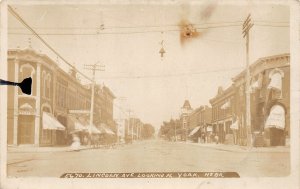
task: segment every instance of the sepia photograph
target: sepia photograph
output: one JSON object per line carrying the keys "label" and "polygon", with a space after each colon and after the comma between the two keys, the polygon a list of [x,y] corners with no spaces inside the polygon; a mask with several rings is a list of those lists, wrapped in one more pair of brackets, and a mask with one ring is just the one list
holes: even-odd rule
{"label": "sepia photograph", "polygon": [[292,153],[293,149],[299,149],[299,120],[298,103],[294,85],[299,84],[299,70],[295,71],[291,61],[294,57],[293,32],[294,15],[289,1],[262,2],[248,1],[237,3],[216,0],[204,1],[98,1],[91,3],[80,1],[55,1],[50,3],[34,1],[3,1],[1,9],[2,13],[1,36],[6,39],[1,42],[1,73],[0,87],[1,93],[1,151],[6,179],[55,178],[68,181],[79,178],[99,180],[112,179],[161,179],[176,178],[188,180],[193,178],[232,179],[283,179],[299,177],[299,173],[293,171],[299,169],[299,152]]}

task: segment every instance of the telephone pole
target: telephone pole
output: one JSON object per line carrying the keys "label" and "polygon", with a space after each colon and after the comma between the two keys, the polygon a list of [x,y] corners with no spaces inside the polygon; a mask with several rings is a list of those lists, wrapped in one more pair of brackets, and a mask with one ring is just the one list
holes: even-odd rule
{"label": "telephone pole", "polygon": [[[127,135],[129,135],[129,131],[131,124],[131,120],[130,115],[132,111],[133,110],[128,109],[127,111],[128,113],[128,124],[127,131]],[[132,139],[132,136],[131,137]]]}
{"label": "telephone pole", "polygon": [[[120,132],[120,128],[119,127],[124,124],[124,120],[122,114],[123,112],[124,114],[123,109],[123,102],[126,101],[127,98],[125,97],[121,97],[117,98],[119,99],[119,124],[117,126],[117,141],[118,145],[120,142],[120,138],[122,138],[122,136],[119,136]],[[123,128],[124,136],[125,138],[125,128]]]}
{"label": "telephone pole", "polygon": [[249,34],[250,30],[254,24],[252,23],[251,22],[251,15],[250,13],[244,22],[243,27],[243,38],[247,37],[246,38],[246,84],[245,88],[246,98],[246,121],[247,139],[247,146],[250,147],[252,146],[252,140],[251,121],[251,116],[250,97],[250,76],[249,57]]}
{"label": "telephone pole", "polygon": [[90,136],[89,142],[90,147],[91,145],[92,128],[93,122],[94,105],[95,82],[95,72],[98,71],[105,71],[105,66],[103,65],[99,65],[99,62],[98,62],[94,64],[92,64],[84,65],[84,69],[91,70],[93,75],[92,76],[92,88],[91,101],[90,114],[89,131],[89,138]]}

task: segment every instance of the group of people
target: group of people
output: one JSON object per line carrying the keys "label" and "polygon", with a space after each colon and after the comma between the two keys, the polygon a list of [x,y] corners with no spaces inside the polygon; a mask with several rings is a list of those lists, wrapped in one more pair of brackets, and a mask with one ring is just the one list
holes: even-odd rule
{"label": "group of people", "polygon": [[106,148],[114,148],[116,143],[114,142],[116,142],[113,137],[106,137],[102,135],[94,135],[90,136],[90,137],[86,135],[80,136],[79,134],[75,133],[74,133],[70,136],[72,136],[72,141],[70,146],[71,150],[75,151],[79,151],[81,147],[81,145],[86,145],[90,144],[93,148],[105,147]]}

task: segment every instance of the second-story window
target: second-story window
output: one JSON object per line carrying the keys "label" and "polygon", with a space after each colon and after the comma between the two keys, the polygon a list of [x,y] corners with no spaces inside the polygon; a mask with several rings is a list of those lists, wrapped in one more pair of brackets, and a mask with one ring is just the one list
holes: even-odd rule
{"label": "second-story window", "polygon": [[50,91],[51,93],[50,89],[51,81],[51,75],[48,73],[46,74],[45,70],[42,74],[42,86],[43,92],[42,90],[43,97],[48,98],[52,97],[51,96]]}
{"label": "second-story window", "polygon": [[56,104],[61,107],[66,107],[66,87],[63,85],[59,83],[57,83],[56,89],[57,87],[56,94]]}
{"label": "second-story window", "polygon": [[[21,74],[19,76],[19,81],[21,81],[26,78],[31,77],[33,78],[34,73],[35,75],[35,70],[33,66],[32,65],[27,63],[28,64],[23,64],[20,66],[20,70]],[[21,90],[19,88],[19,94],[22,94]],[[35,94],[35,90],[34,89],[32,95],[35,95],[34,92]],[[34,81],[33,84],[31,85],[34,85]],[[34,86],[31,87],[34,88]]]}
{"label": "second-story window", "polygon": [[50,87],[51,89],[50,85],[51,87],[51,76],[48,72],[46,79],[45,93],[45,97],[48,98],[52,97],[51,96],[51,92]]}

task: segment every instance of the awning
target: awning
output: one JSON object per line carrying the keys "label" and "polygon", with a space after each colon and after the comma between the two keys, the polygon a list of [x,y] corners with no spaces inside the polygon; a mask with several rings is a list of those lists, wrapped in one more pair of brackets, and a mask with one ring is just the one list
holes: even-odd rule
{"label": "awning", "polygon": [[69,115],[68,118],[68,129],[69,131],[78,132],[87,130],[87,127],[83,126],[85,125],[74,116]]}
{"label": "awning", "polygon": [[238,121],[235,121],[230,127],[230,129],[237,130],[238,130]]}
{"label": "awning", "polygon": [[[100,130],[95,127],[95,125],[92,125],[91,129],[91,133],[94,134],[101,134],[102,132]],[[89,128],[88,131],[89,133]],[[88,127],[89,127],[89,126],[88,125]]]}
{"label": "awning", "polygon": [[285,127],[285,111],[283,107],[279,105],[274,105],[271,109],[271,110],[266,122],[265,128],[275,128],[282,129],[282,131]]}
{"label": "awning", "polygon": [[196,127],[190,132],[189,136],[191,136],[195,134],[200,128],[200,126],[197,127]]}
{"label": "awning", "polygon": [[267,88],[270,89],[276,89],[281,91],[282,89],[282,79],[284,76],[283,72],[282,71],[277,69],[278,70],[276,70],[272,72],[270,72],[269,77],[271,80]]}
{"label": "awning", "polygon": [[221,108],[222,109],[226,109],[230,107],[230,101],[228,101],[222,105]]}
{"label": "awning", "polygon": [[100,127],[104,133],[108,134],[115,135],[115,134],[111,129],[106,126],[106,125],[107,124],[101,123]]}
{"label": "awning", "polygon": [[57,120],[56,120],[54,116],[49,113],[45,112],[43,112],[42,119],[43,125],[43,129],[56,130],[65,130],[65,127]]}

